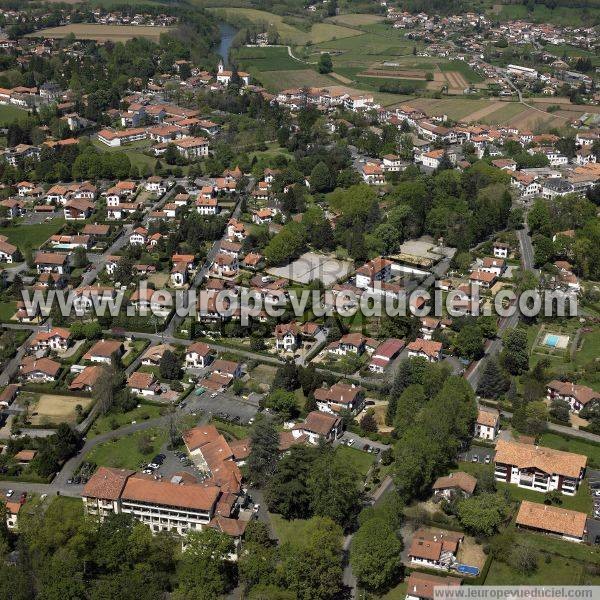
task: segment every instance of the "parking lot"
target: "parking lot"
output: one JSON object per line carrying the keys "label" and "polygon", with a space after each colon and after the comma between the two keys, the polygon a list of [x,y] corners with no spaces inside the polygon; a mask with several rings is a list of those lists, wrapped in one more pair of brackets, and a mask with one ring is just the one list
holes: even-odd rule
{"label": "parking lot", "polygon": [[228,420],[234,420],[237,418],[239,423],[246,424],[255,416],[258,411],[258,402],[256,398],[252,398],[247,401],[232,394],[226,392],[218,393],[213,396],[214,392],[206,391],[200,396],[189,395],[184,403],[183,410],[189,413],[198,413],[202,412],[210,416],[217,416],[226,418]]}
{"label": "parking lot", "polygon": [[592,534],[588,526],[588,539],[593,542],[596,535],[600,535],[600,470],[588,470],[589,487],[593,502],[593,508],[592,512],[594,519],[598,519],[599,521],[596,522],[597,534]]}
{"label": "parking lot", "polygon": [[494,459],[495,451],[491,448],[484,447],[478,446],[472,446],[468,451],[464,452],[459,455],[459,460],[466,462],[477,462],[483,464],[492,464]]}

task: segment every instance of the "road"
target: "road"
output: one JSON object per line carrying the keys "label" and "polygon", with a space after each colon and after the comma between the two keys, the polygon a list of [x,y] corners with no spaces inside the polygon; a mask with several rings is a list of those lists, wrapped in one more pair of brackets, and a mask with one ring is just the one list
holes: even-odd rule
{"label": "road", "polygon": [[[217,240],[213,245],[207,255],[202,267],[199,268],[191,282],[188,289],[195,289],[200,285],[206,276],[211,265],[219,252],[221,244],[226,238],[227,232],[225,231],[221,239]],[[253,188],[255,182],[254,178],[250,178],[245,190],[240,193],[237,203],[232,213],[231,218],[239,219],[243,199],[248,195]],[[172,336],[183,320],[185,316],[181,316],[174,312],[170,320],[167,324],[164,331],[167,336]]]}

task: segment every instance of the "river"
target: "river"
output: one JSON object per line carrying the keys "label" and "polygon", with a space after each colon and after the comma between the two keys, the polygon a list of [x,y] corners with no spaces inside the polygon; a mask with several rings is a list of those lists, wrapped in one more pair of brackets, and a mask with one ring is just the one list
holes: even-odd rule
{"label": "river", "polygon": [[227,67],[229,63],[229,51],[234,38],[238,31],[239,30],[228,23],[220,21],[219,26],[221,37],[217,52],[222,58],[224,66]]}

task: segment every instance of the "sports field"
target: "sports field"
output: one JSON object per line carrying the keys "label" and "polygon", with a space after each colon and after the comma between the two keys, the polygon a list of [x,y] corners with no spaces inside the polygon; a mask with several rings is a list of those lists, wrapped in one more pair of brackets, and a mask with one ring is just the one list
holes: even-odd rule
{"label": "sports field", "polygon": [[62,39],[73,33],[77,39],[87,39],[102,42],[106,41],[121,42],[126,41],[135,37],[143,37],[158,42],[161,34],[169,32],[173,28],[165,27],[133,26],[126,26],[80,23],[44,29],[31,33],[27,37],[49,38]]}
{"label": "sports field", "polygon": [[218,15],[235,20],[244,18],[255,23],[265,23],[276,28],[281,38],[282,43],[297,45],[302,45],[308,43],[318,43],[334,39],[360,35],[360,31],[331,23],[314,23],[308,33],[283,21],[283,17],[268,12],[250,8],[208,8]]}
{"label": "sports field", "polygon": [[40,394],[35,402],[30,405],[30,420],[33,425],[58,424],[62,422],[75,423],[77,417],[76,406],[79,405],[85,410],[94,401],[90,398],[73,396],[68,396],[49,394]]}

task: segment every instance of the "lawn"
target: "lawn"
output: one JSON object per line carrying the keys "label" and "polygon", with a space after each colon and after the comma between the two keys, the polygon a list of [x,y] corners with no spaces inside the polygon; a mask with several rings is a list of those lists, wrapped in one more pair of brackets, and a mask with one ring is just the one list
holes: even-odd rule
{"label": "lawn", "polygon": [[570,559],[565,559],[555,555],[549,555],[549,562],[542,558],[538,562],[538,569],[532,574],[522,574],[510,566],[497,560],[493,561],[485,581],[485,585],[578,585],[584,569],[583,563]]}
{"label": "lawn", "polygon": [[[505,123],[527,110],[528,108],[517,102],[510,102],[497,110],[481,118],[481,122],[492,124],[500,124]],[[544,116],[540,114],[540,116]]]}
{"label": "lawn", "polygon": [[250,427],[227,422],[213,418],[211,422],[225,438],[239,440],[248,438],[250,433]]}
{"label": "lawn", "polygon": [[28,113],[27,111],[12,105],[0,105],[0,127],[5,127],[9,125],[18,121],[22,120],[27,117]]}
{"label": "lawn", "polygon": [[280,542],[280,544],[288,543],[297,544],[307,538],[305,531],[307,520],[300,519],[287,521],[281,516],[277,514],[269,513],[269,519],[276,535]]}
{"label": "lawn", "polygon": [[37,249],[53,235],[61,229],[65,222],[64,218],[55,218],[50,221],[37,224],[21,224],[11,225],[4,228],[0,228],[0,234],[5,235],[10,243],[17,245],[22,253],[27,246],[33,249]]}
{"label": "lawn", "polygon": [[229,18],[235,21],[246,19],[255,23],[266,23],[275,27],[279,33],[282,43],[286,44],[301,45],[308,43],[317,43],[333,39],[359,35],[358,30],[329,23],[314,23],[309,31],[305,32],[284,22],[282,16],[265,11],[249,8],[208,8],[225,19]]}
{"label": "lawn", "polygon": [[461,74],[465,78],[468,83],[481,83],[484,79],[470,67],[466,62],[458,60],[454,60],[452,61],[441,61],[437,63],[441,71],[446,72],[451,72],[453,71]]}
{"label": "lawn", "polygon": [[380,15],[370,14],[351,13],[347,14],[343,14],[331,17],[326,21],[341,25],[351,27],[359,27],[365,25],[370,25],[381,22],[386,18]]}
{"label": "lawn", "polygon": [[155,429],[149,429],[144,431],[140,431],[127,436],[106,442],[97,446],[87,454],[86,460],[101,466],[105,466],[137,470],[160,450],[167,438],[166,432]]}
{"label": "lawn", "polygon": [[127,425],[134,421],[138,422],[159,417],[166,412],[166,408],[152,404],[141,403],[139,406],[130,411],[123,413],[109,413],[98,418],[94,423],[88,434],[88,438],[92,438],[99,434],[114,430]]}
{"label": "lawn", "polygon": [[364,478],[365,478],[368,471],[374,462],[373,455],[347,446],[338,446],[335,451],[343,460]]}
{"label": "lawn", "polygon": [[11,302],[4,302],[0,303],[0,322],[9,322],[11,318],[16,312],[16,300]]}

